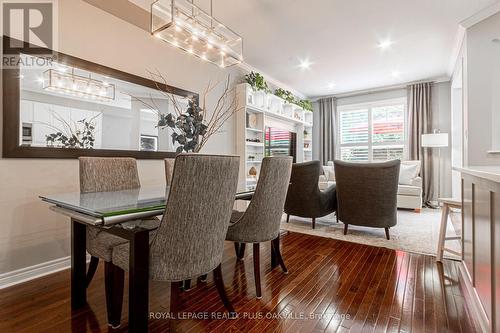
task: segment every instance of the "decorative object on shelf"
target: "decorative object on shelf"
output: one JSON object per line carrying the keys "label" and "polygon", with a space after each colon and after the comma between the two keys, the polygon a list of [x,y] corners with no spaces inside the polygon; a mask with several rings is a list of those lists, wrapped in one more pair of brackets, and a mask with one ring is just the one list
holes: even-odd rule
{"label": "decorative object on shelf", "polygon": [[43,89],[46,90],[56,92],[62,94],[74,96],[82,98],[92,99],[102,101],[110,101],[115,99],[115,85],[100,81],[92,78],[90,73],[88,77],[81,76],[74,73],[74,68],[72,68],[71,73],[67,73],[52,69],[46,70],[43,74]]}
{"label": "decorative object on shelf", "polygon": [[[222,126],[235,114],[244,107],[238,108],[234,88],[230,88],[230,77],[229,74],[224,82],[219,81],[214,84],[209,83],[203,94],[201,107],[192,99],[188,99],[188,107],[185,112],[179,103],[169,91],[165,91],[157,84],[158,91],[168,98],[172,104],[174,112],[166,114],[161,112],[154,100],[147,101],[139,97],[131,96],[134,100],[140,101],[143,105],[157,113],[158,117],[158,122],[157,127],[161,129],[170,128],[174,131],[172,134],[172,140],[174,144],[176,143],[180,145],[176,150],[177,153],[186,152],[199,152],[211,137],[215,134],[220,133]],[[210,93],[217,90],[216,88],[223,83],[222,92],[212,112],[207,112],[207,98]],[[165,77],[159,73],[149,72],[155,82],[158,81],[168,87]],[[206,114],[210,114],[209,118]]]}
{"label": "decorative object on shelf", "polygon": [[241,63],[243,60],[243,42],[242,37],[213,17],[212,8],[213,10],[212,1],[210,1],[210,15],[194,4],[192,0],[158,0],[151,5],[151,33],[156,37],[178,48],[221,67],[226,67]]}
{"label": "decorative object on shelf", "polygon": [[249,114],[248,118],[248,122],[249,128],[257,129],[258,123],[257,115],[252,113],[253,114]]}
{"label": "decorative object on shelf", "polygon": [[258,173],[256,168],[252,166],[249,170],[249,176],[255,178],[256,178],[257,174]]}
{"label": "decorative object on shelf", "polygon": [[253,155],[248,155],[248,158],[246,158],[250,161],[254,161],[255,160],[255,156]]}
{"label": "decorative object on shelf", "polygon": [[247,138],[246,141],[249,142],[257,143],[261,143],[261,140],[258,138]]}
{"label": "decorative object on shelf", "polygon": [[254,91],[259,91],[270,92],[268,85],[266,81],[263,76],[259,73],[255,72],[252,71],[250,74],[246,74],[245,77],[245,81],[251,86]]}
{"label": "decorative object on shelf", "polygon": [[58,128],[44,122],[43,124],[57,131],[56,132],[46,135],[47,146],[53,146],[56,144],[64,148],[93,149],[95,142],[95,130],[96,126],[95,119],[101,115],[101,113],[89,119],[84,118],[71,124],[66,121],[58,114],[52,111],[54,119],[55,119],[61,124],[61,128]]}
{"label": "decorative object on shelf", "polygon": [[310,147],[310,143],[304,143],[304,148],[307,149]]}

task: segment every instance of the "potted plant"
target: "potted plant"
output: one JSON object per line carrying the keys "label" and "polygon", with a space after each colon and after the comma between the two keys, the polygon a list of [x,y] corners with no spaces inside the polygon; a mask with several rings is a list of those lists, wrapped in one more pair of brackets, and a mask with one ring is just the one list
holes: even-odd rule
{"label": "potted plant", "polygon": [[282,89],[283,88],[277,88],[274,94],[279,97],[283,99],[285,102],[283,106],[283,114],[288,116],[291,117],[293,116],[293,105],[295,101],[295,97],[290,91]]}
{"label": "potted plant", "polygon": [[253,71],[245,76],[245,80],[252,88],[254,98],[253,99],[253,104],[260,108],[264,108],[266,103],[266,95],[269,90],[267,82],[261,74]]}
{"label": "potted plant", "polygon": [[[166,113],[151,99],[145,99],[141,97],[131,96],[134,100],[141,102],[146,107],[154,111],[158,116],[158,120],[157,127],[162,130],[168,128],[172,131],[171,137],[173,143],[177,145],[176,153],[189,152],[199,152],[213,135],[221,132],[224,124],[244,107],[237,107],[237,101],[235,96],[234,89],[230,87],[230,76],[224,81],[220,81],[214,84],[209,84],[202,96],[200,106],[194,99],[189,99],[187,108],[184,108],[170,91],[166,91],[163,87],[168,86],[166,78],[161,74],[150,73],[153,80],[164,84],[157,86],[158,91],[169,99],[173,107],[173,112]],[[210,111],[207,102],[208,96],[219,88],[220,86],[222,91],[218,97],[218,102]]]}

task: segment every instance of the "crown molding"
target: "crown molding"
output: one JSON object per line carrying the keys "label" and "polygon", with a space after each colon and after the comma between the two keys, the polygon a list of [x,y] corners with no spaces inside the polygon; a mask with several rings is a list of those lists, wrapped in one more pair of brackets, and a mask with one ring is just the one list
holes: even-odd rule
{"label": "crown molding", "polygon": [[500,12],[500,1],[499,1],[490,6],[483,9],[464,20],[459,23],[459,24],[462,28],[467,29],[478,23],[499,12]]}
{"label": "crown molding", "polygon": [[372,88],[340,93],[338,94],[334,94],[322,96],[318,96],[311,99],[313,101],[318,101],[319,99],[332,97],[339,98],[351,97],[355,96],[372,94],[382,92],[401,89],[405,89],[409,85],[420,83],[428,82],[437,83],[441,83],[450,81],[450,76],[444,75],[435,78],[422,80],[412,81],[399,84],[378,87],[376,88]]}

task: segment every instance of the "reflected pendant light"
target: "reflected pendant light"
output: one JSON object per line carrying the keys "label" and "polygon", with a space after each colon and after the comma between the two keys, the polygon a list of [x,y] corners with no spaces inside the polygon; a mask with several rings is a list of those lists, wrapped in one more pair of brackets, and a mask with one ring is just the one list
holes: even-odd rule
{"label": "reflected pendant light", "polygon": [[243,40],[239,35],[215,19],[212,15],[212,1],[210,1],[210,14],[205,12],[188,0],[158,0],[151,5],[151,32],[154,36],[167,42],[174,46],[202,59],[224,68],[241,63],[243,60]]}
{"label": "reflected pendant light", "polygon": [[92,78],[89,73],[89,77],[80,76],[75,74],[73,68],[70,73],[66,73],[52,69],[50,69],[44,72],[43,89],[50,91],[56,92],[61,94],[70,95],[82,98],[104,101],[110,101],[115,99],[115,85],[100,81]]}

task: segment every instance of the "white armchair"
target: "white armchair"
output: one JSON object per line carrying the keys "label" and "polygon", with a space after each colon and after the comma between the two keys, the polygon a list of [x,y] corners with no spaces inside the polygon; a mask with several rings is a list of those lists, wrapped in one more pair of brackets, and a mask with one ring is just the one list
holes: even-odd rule
{"label": "white armchair", "polygon": [[422,178],[419,176],[421,167],[421,162],[417,160],[413,161],[401,161],[400,172],[397,200],[397,207],[400,208],[413,209],[417,212],[420,212],[422,207]]}

